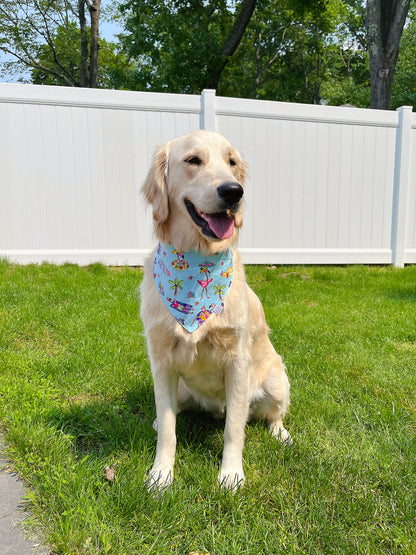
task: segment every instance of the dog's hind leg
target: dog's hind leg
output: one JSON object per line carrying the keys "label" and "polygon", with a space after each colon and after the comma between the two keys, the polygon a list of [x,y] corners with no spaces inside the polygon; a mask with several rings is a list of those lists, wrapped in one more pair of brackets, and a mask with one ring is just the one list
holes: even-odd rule
{"label": "dog's hind leg", "polygon": [[276,364],[272,366],[270,371],[262,385],[263,393],[263,397],[257,401],[252,409],[252,417],[259,419],[265,419],[268,423],[271,434],[283,444],[292,445],[292,439],[289,433],[285,428],[283,424],[283,419],[288,409],[290,402],[290,387],[284,366],[279,355],[276,355]]}
{"label": "dog's hind leg", "polygon": [[178,386],[178,400],[177,413],[193,409],[201,409],[201,407],[192,395],[189,389],[186,385],[182,378],[180,376]]}

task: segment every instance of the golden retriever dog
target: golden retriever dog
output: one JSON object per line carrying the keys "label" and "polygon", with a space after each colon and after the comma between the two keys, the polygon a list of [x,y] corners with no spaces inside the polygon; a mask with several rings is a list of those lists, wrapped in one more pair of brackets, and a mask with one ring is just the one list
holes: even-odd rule
{"label": "golden retriever dog", "polygon": [[263,308],[258,298],[246,283],[244,270],[236,245],[242,221],[242,207],[246,169],[239,152],[219,133],[208,131],[197,131],[173,140],[158,149],[142,190],[146,201],[152,206],[155,234],[160,243],[146,262],[141,287],[141,309],[153,377],[157,418],[155,422],[158,436],[155,459],[147,480],[149,490],[163,489],[172,482],[176,447],[176,418],[179,411],[197,408],[225,416],[224,444],[222,461],[218,481],[222,488],[234,489],[245,483],[242,458],[246,422],[252,417],[266,420],[274,437],[289,445],[292,439],[281,422],[289,406],[289,383],[281,357],[275,351],[269,339]]}

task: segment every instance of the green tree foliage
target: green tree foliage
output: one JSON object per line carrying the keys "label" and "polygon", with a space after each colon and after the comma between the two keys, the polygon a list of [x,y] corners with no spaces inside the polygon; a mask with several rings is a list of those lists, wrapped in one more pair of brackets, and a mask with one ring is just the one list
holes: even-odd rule
{"label": "green tree foliage", "polygon": [[366,15],[365,4],[359,0],[351,0],[338,3],[338,12],[335,30],[326,48],[326,52],[328,67],[328,75],[322,86],[322,96],[325,102],[331,105],[351,104],[360,107],[368,107],[370,102],[370,78],[367,48],[366,21]]}
{"label": "green tree foliage", "polygon": [[259,0],[256,10],[241,44],[221,83],[220,93],[255,98],[304,102],[319,102],[319,91],[321,82],[325,74],[326,68],[323,58],[324,36],[331,28],[326,5],[320,2],[296,2],[288,0],[277,1]]}
{"label": "green tree foliage", "polygon": [[[80,81],[80,60],[81,56],[80,52],[79,29],[76,22],[69,22],[64,26],[60,25],[56,30],[54,34],[54,51],[52,51],[48,44],[43,44],[39,45],[36,58],[37,64],[31,69],[32,82],[36,84],[55,85],[68,85],[68,76],[72,84]],[[65,67],[67,78],[63,77],[55,59],[55,53],[61,65]]]}
{"label": "green tree foliage", "polygon": [[392,103],[391,107],[394,109],[403,105],[411,105],[416,111],[416,3],[414,2],[409,15],[409,20],[408,24],[404,30],[402,37],[396,71],[392,89]]}
{"label": "green tree foliage", "polygon": [[[357,14],[357,1],[349,7],[341,0],[257,0],[256,7],[237,50],[223,70],[217,88],[218,95],[314,103],[319,103],[327,97],[338,99],[336,87],[325,87],[326,83],[342,78],[353,90],[356,80],[365,74],[366,58],[356,45],[362,34],[362,10]],[[131,80],[136,89],[198,94],[203,88],[211,87],[211,69],[220,63],[222,46],[243,3],[211,0],[190,0],[186,2],[145,0],[130,0],[121,6],[125,24],[121,39],[127,54],[135,60],[135,70]],[[351,48],[345,48],[347,34],[355,33],[356,37],[350,38]],[[322,96],[323,86],[326,94]],[[364,75],[365,83],[369,79]]]}
{"label": "green tree foliage", "polygon": [[[267,99],[311,103],[345,104],[349,103],[359,106],[367,106],[369,102],[369,83],[368,60],[366,49],[365,6],[358,0],[328,0],[323,4],[312,2],[298,4],[290,0],[276,1],[259,0],[257,9],[246,34],[246,41],[236,53],[235,62],[228,70],[239,74],[236,87],[231,74],[228,84],[231,94]],[[245,74],[247,78],[243,89],[237,90],[242,85],[245,68],[250,68]]]}
{"label": "green tree foliage", "polygon": [[[0,50],[10,56],[10,61],[3,64],[8,72],[15,74],[22,72],[28,67],[36,67],[42,69],[38,59],[40,51],[44,45],[53,45],[53,40],[58,26],[66,26],[73,16],[70,4],[64,0],[51,0],[47,2],[39,2],[35,0],[3,0],[0,4]],[[72,84],[70,72],[64,66],[59,67],[60,60],[57,60],[57,69],[68,86]]]}
{"label": "green tree foliage", "polygon": [[249,96],[256,98],[314,103],[319,103],[321,99],[320,88],[327,75],[327,62],[325,52],[327,36],[335,31],[332,0],[328,2],[298,2],[284,1],[261,1],[250,28],[245,45],[246,50],[244,54],[242,47],[241,52],[246,57],[247,65],[251,64],[255,68],[251,75],[251,88]]}
{"label": "green tree foliage", "polygon": [[209,12],[196,1],[194,10],[187,3],[177,9],[172,2],[159,2],[155,0],[131,0],[122,7],[122,13],[126,16],[124,32],[121,37],[123,46],[136,63],[136,70],[133,78],[137,89],[170,92],[199,93],[204,86],[204,70],[212,55],[214,41],[223,35],[223,29],[218,29],[216,33],[209,34],[209,28],[217,27],[217,19],[223,27],[228,11],[223,9],[226,2],[222,3],[219,9]]}
{"label": "green tree foliage", "polygon": [[[96,87],[98,73],[99,27],[101,0],[2,0],[0,4],[0,51],[14,58],[14,62],[7,62],[2,66],[8,71],[14,73],[31,68],[40,79],[48,74],[51,81],[67,85]],[[73,53],[77,48],[80,53],[79,59],[75,59]],[[79,71],[73,66],[74,61],[79,65]],[[77,25],[79,31],[75,31]]]}
{"label": "green tree foliage", "polygon": [[[16,60],[2,65],[17,74],[24,68],[30,67],[31,81],[35,83],[80,86],[90,86],[94,82],[98,87],[198,94],[205,88],[215,88],[218,95],[305,103],[350,104],[362,107],[370,106],[370,67],[368,49],[368,12],[364,0],[110,0],[104,6],[111,18],[116,19],[123,30],[117,42],[108,42],[99,37],[99,50],[91,44],[98,37],[98,20],[101,0],[1,0],[0,5],[0,50],[13,55]],[[392,92],[392,108],[404,104],[416,104],[416,1],[403,33]],[[89,75],[93,49],[99,60],[96,76]]]}
{"label": "green tree foliage", "polygon": [[[121,36],[121,41],[128,55],[136,60],[136,69],[134,77],[136,88],[143,90],[165,91],[183,93],[198,93],[204,88],[217,87],[218,78],[227,61],[227,47],[238,22],[239,15],[246,9],[254,8],[255,2],[231,2],[224,0],[207,0],[203,2],[196,0],[180,1],[130,0],[120,7],[125,17],[125,29]],[[251,11],[246,18],[251,17]]]}
{"label": "green tree foliage", "polygon": [[[55,85],[64,86],[68,84],[66,79],[62,76],[55,58],[55,53],[61,64],[65,66],[66,72],[70,74],[70,78],[73,83],[81,83],[81,44],[79,38],[80,31],[76,22],[72,21],[65,26],[59,26],[56,31],[54,39],[54,51],[46,44],[40,45],[38,50],[37,59],[39,66],[31,69],[31,80],[34,84]],[[99,56],[100,62],[98,66],[97,86],[101,88],[129,88],[128,77],[133,68],[126,56],[119,51],[116,44],[99,38]]]}

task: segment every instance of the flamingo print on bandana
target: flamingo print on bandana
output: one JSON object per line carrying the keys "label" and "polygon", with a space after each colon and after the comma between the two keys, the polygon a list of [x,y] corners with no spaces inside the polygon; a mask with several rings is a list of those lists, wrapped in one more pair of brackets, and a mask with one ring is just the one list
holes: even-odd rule
{"label": "flamingo print on bandana", "polygon": [[193,250],[182,253],[178,251],[173,245],[160,243],[156,251],[153,266],[154,279],[161,298],[168,310],[185,329],[191,333],[206,321],[213,313],[220,314],[224,306],[224,300],[231,286],[234,269],[234,261],[231,249],[208,256]]}
{"label": "flamingo print on bandana", "polygon": [[199,264],[201,274],[205,274],[206,278],[205,280],[197,280],[198,284],[202,287],[201,299],[202,299],[204,295],[204,291],[206,294],[206,298],[209,298],[208,293],[208,287],[209,285],[213,280],[214,279],[209,277],[210,273],[209,267],[215,266],[215,263],[206,261],[202,262],[204,263]]}

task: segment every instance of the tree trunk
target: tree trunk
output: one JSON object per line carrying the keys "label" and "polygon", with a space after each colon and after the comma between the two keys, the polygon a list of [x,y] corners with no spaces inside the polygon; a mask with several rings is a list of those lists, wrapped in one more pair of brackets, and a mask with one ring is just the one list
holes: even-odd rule
{"label": "tree trunk", "polygon": [[241,9],[236,19],[233,27],[223,46],[220,56],[220,60],[212,67],[208,71],[208,79],[207,88],[217,89],[223,71],[229,59],[234,53],[238,46],[244,34],[246,28],[250,20],[255,8],[257,0],[244,0],[242,4]]}
{"label": "tree trunk", "polygon": [[81,87],[88,87],[89,78],[88,75],[88,38],[87,23],[85,15],[85,0],[78,0],[78,13],[80,25],[81,41],[81,76],[80,83]]}
{"label": "tree trunk", "polygon": [[377,109],[390,109],[391,88],[398,56],[400,40],[410,5],[411,0],[367,0],[367,37],[369,54],[371,94],[370,107]]}
{"label": "tree trunk", "polygon": [[392,84],[397,58],[395,55],[396,61],[380,53],[380,55],[374,57],[372,62],[370,62],[370,81],[371,85],[370,108],[390,110]]}
{"label": "tree trunk", "polygon": [[92,4],[89,5],[90,18],[91,22],[91,31],[90,54],[89,77],[89,81],[88,86],[91,88],[97,88],[98,67],[99,45],[99,21],[101,0],[93,0]]}

